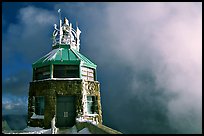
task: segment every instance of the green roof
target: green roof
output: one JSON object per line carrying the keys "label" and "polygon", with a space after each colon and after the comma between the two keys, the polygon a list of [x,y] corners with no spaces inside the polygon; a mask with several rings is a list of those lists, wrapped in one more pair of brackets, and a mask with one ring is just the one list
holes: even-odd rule
{"label": "green roof", "polygon": [[44,66],[52,64],[57,64],[74,65],[79,65],[88,67],[96,69],[97,65],[92,62],[87,58],[74,49],[70,48],[70,46],[68,45],[58,45],[57,47],[53,48],[53,50],[38,60],[32,64],[32,67],[35,68]]}

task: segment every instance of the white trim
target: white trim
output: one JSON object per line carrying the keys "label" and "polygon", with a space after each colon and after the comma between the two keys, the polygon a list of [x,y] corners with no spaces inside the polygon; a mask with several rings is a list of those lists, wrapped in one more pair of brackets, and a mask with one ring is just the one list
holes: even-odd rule
{"label": "white trim", "polygon": [[52,80],[83,80],[80,78],[46,78],[48,79],[35,80],[33,82],[43,81]]}

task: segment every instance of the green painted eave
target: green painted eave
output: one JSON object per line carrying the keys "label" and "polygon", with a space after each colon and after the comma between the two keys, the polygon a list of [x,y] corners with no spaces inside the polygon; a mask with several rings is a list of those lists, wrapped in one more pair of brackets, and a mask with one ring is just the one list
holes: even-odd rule
{"label": "green painted eave", "polygon": [[56,49],[56,47],[50,52],[32,64],[32,67],[35,68],[44,66],[52,64],[57,64],[74,65],[79,65],[88,67],[96,69],[97,65],[95,64],[83,55],[74,49],[70,48],[70,46],[68,45],[58,45]]}

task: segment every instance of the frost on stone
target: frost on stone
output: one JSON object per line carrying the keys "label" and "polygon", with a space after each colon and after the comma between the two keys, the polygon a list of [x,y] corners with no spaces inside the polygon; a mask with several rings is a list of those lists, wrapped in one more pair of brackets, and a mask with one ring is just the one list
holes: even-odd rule
{"label": "frost on stone", "polygon": [[94,125],[97,125],[99,123],[97,121],[93,120],[84,119],[83,117],[79,117],[75,119],[77,120],[75,121],[80,122],[86,122],[90,123]]}
{"label": "frost on stone", "polygon": [[76,118],[76,121],[81,122],[86,122],[86,120],[82,117],[78,117],[80,118]]}

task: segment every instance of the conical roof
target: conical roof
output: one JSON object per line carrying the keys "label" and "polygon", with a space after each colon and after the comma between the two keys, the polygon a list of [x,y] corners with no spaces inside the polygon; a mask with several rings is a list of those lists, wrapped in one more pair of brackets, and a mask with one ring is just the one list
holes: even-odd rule
{"label": "conical roof", "polygon": [[95,64],[83,55],[73,48],[69,48],[71,47],[68,45],[57,45],[59,46],[55,46],[52,51],[47,54],[32,64],[32,67],[35,68],[41,67],[52,64],[57,64],[64,65],[62,64],[69,65],[79,65],[88,67],[96,69],[97,65]]}

